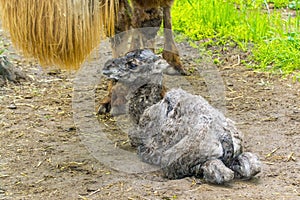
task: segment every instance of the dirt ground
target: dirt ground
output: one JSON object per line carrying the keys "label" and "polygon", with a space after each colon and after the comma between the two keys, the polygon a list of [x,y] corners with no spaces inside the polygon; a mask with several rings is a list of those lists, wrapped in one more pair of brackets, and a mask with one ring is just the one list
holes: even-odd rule
{"label": "dirt ground", "polygon": [[[186,90],[202,95],[214,103],[211,93],[219,92],[222,101],[214,104],[224,110],[227,116],[236,121],[238,127],[244,134],[244,149],[258,154],[263,164],[262,172],[250,181],[236,180],[224,186],[212,185],[191,177],[178,180],[167,180],[161,177],[156,173],[145,173],[132,174],[112,169],[94,157],[82,140],[74,122],[74,108],[72,107],[73,83],[76,73],[49,69],[41,69],[37,64],[25,60],[16,54],[10,46],[5,53],[13,64],[29,76],[32,81],[23,81],[19,84],[8,83],[0,89],[0,199],[165,199],[284,199],[300,199],[300,100],[300,83],[288,78],[283,79],[277,76],[265,73],[256,72],[243,66],[238,62],[246,55],[231,47],[225,51],[218,49],[214,50],[213,58],[218,57],[221,62],[213,69],[217,69],[217,78],[212,78],[201,70],[208,66],[213,66],[211,61],[204,54],[198,59],[191,47],[185,43],[180,45],[185,65],[191,72],[191,76],[183,77],[184,81],[177,81],[175,77],[170,77],[169,87],[176,87],[175,83]],[[100,84],[99,89],[104,94],[105,87]],[[217,82],[214,89],[214,80],[222,82]],[[96,120],[96,115],[90,114]],[[132,161],[132,166],[137,164]]]}

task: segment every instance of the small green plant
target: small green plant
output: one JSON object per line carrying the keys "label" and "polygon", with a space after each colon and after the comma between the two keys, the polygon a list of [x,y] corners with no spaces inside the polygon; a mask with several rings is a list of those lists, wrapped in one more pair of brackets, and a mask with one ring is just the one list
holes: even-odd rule
{"label": "small green plant", "polygon": [[2,40],[0,42],[0,55],[2,55],[6,50],[5,46]]}
{"label": "small green plant", "polygon": [[216,57],[213,61],[213,63],[217,65],[220,64],[220,60],[217,58]]}
{"label": "small green plant", "polygon": [[292,1],[288,4],[288,8],[295,10],[299,10],[300,8],[300,1],[298,0],[296,1]]}
{"label": "small green plant", "polygon": [[161,48],[156,49],[156,53],[159,54],[163,53],[163,49],[164,50],[161,46]]}

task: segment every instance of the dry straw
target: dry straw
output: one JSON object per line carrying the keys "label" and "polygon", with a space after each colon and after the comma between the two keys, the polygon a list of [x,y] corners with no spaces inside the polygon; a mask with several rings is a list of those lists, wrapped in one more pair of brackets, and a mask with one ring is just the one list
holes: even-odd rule
{"label": "dry straw", "polygon": [[115,18],[118,6],[117,0],[0,0],[0,4],[3,28],[9,32],[13,43],[25,56],[36,58],[44,66],[55,65],[61,68],[72,69],[77,69],[84,60],[99,43],[101,39],[106,36],[112,35],[114,31],[114,26]]}

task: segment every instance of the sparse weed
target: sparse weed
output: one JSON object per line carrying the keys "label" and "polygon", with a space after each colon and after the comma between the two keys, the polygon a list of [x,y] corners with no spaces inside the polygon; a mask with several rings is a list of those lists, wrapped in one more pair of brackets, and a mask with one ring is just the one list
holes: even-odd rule
{"label": "sparse weed", "polygon": [[299,61],[300,53],[300,40],[298,35],[294,33],[290,33],[285,37],[270,39],[260,43],[255,46],[253,50],[253,57],[259,64],[255,67],[260,69],[269,70],[275,72],[279,72],[285,75],[291,73],[295,71],[300,70],[300,59]]}
{"label": "sparse weed", "polygon": [[0,39],[0,55],[2,55],[6,50],[6,48],[1,38]]}

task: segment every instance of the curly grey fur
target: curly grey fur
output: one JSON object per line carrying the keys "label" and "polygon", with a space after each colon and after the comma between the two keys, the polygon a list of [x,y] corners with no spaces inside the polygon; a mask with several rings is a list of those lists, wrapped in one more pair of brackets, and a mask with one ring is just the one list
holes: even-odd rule
{"label": "curly grey fur", "polygon": [[137,147],[139,156],[144,161],[161,167],[166,177],[173,179],[180,178],[187,176],[203,176],[207,182],[222,184],[231,180],[235,177],[239,178],[248,179],[259,173],[261,164],[257,156],[248,152],[242,152],[242,135],[235,126],[233,121],[227,118],[220,112],[211,106],[205,99],[200,96],[193,95],[180,89],[174,89],[166,93],[161,101],[163,73],[168,67],[167,63],[153,54],[150,50],[138,50],[129,53],[124,57],[108,61],[105,66],[103,72],[108,77],[118,81],[120,90],[115,95],[126,96],[129,114],[134,121],[138,125],[135,130],[129,132],[129,137],[132,145]]}
{"label": "curly grey fur", "polygon": [[[136,88],[140,87],[142,85],[152,82],[161,84],[161,82],[156,82],[162,80],[162,73],[169,71],[170,65],[166,61],[155,55],[152,51],[148,49],[142,50],[136,50],[128,53],[124,56],[119,58],[109,60],[106,62],[102,72],[106,77]],[[158,80],[155,79],[156,75],[158,75]]]}
{"label": "curly grey fur", "polygon": [[160,166],[167,177],[173,179],[196,175],[204,175],[204,178],[209,182],[221,184],[231,180],[235,175],[240,178],[244,177],[249,178],[256,174],[260,171],[260,163],[257,157],[249,153],[242,153],[242,138],[241,134],[236,128],[233,122],[211,106],[207,101],[200,96],[190,94],[180,89],[169,91],[160,102],[146,109],[139,122],[138,128],[130,133],[129,136],[133,144],[138,147],[138,153],[142,160],[149,163]]}
{"label": "curly grey fur", "polygon": [[[112,93],[111,114],[115,116],[122,114],[129,113],[133,121],[137,123],[141,115],[146,108],[156,103],[162,99],[163,85],[163,73],[172,73],[174,69],[164,60],[157,56],[149,49],[142,50],[138,50],[127,53],[125,56],[107,61],[102,72],[108,78],[117,82],[116,86],[113,87]],[[118,98],[118,102],[114,100]]]}

